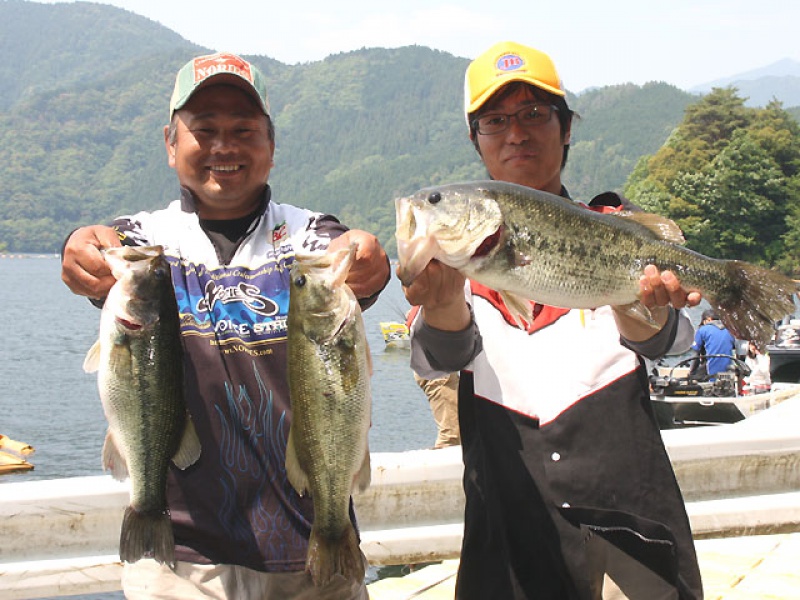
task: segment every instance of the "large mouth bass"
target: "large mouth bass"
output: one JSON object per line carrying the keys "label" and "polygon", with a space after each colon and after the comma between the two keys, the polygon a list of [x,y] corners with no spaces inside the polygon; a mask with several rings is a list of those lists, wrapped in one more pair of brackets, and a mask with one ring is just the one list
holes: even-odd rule
{"label": "large mouth bass", "polygon": [[336,574],[355,581],[364,581],[365,569],[357,536],[349,515],[351,493],[356,489],[363,491],[369,484],[371,475],[368,441],[371,413],[370,377],[371,364],[360,307],[345,279],[355,256],[356,245],[346,249],[314,258],[297,257],[291,268],[290,303],[288,317],[288,358],[289,384],[292,418],[287,445],[286,468],[288,479],[300,495],[310,493],[315,511],[309,542],[306,567],[316,586],[325,586]]}
{"label": "large mouth bass", "polygon": [[98,372],[98,387],[108,426],[102,453],[103,466],[119,481],[131,477],[130,503],[124,514],[120,539],[120,558],[129,563],[146,556],[171,566],[175,565],[174,540],[166,498],[167,473],[171,458],[179,468],[185,468],[197,460],[200,453],[200,444],[184,403],[182,353],[177,308],[168,263],[160,246],[148,247],[123,247],[105,250],[104,255],[117,281],[110,290],[101,313],[99,339],[91,348],[84,362],[85,372]]}
{"label": "large mouth bass", "polygon": [[792,297],[798,287],[793,281],[777,272],[739,261],[714,259],[682,247],[683,236],[673,221],[643,211],[601,215],[562,197],[518,185],[495,181],[478,181],[427,188],[395,201],[399,265],[398,276],[408,286],[433,258],[460,271],[467,277],[501,293],[512,313],[530,322],[530,300],[562,308],[593,309],[603,305],[630,306],[634,313],[649,314],[638,301],[640,275],[647,263],[675,273],[685,288],[697,290],[719,311],[721,320],[738,338],[767,342],[774,333],[774,322],[794,310]]}

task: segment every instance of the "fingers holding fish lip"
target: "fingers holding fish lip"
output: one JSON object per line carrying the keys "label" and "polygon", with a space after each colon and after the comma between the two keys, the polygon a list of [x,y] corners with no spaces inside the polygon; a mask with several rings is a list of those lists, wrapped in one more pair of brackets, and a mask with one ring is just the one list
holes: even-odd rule
{"label": "fingers holding fish lip", "polygon": [[366,298],[374,296],[376,292],[383,288],[390,276],[389,261],[384,250],[376,236],[363,230],[349,230],[332,241],[328,249],[329,253],[341,244],[356,245],[356,251],[347,272],[345,282],[358,298]]}
{"label": "fingers holding fish lip", "polygon": [[62,280],[73,293],[97,299],[104,298],[116,280],[111,273],[110,267],[103,257],[102,249],[120,244],[118,235],[112,228],[103,226],[88,226],[76,230],[69,237],[63,251],[62,262]]}
{"label": "fingers holding fish lip", "polygon": [[110,269],[112,274],[116,280],[120,280],[126,272],[135,271],[145,271],[151,268],[152,260],[163,254],[164,249],[163,246],[118,246],[114,247],[101,248],[100,251],[103,258]]}
{"label": "fingers holding fish lip", "polygon": [[398,247],[398,255],[399,265],[396,272],[399,279],[404,286],[410,286],[417,277],[437,255],[439,248],[438,242],[432,237],[425,237],[418,237],[408,240],[402,240],[398,239],[397,243]]}
{"label": "fingers holding fish lip", "polygon": [[465,277],[458,271],[434,259],[429,263],[412,284],[404,287],[404,292],[409,303],[413,305],[423,305],[428,309],[436,309],[463,303],[464,299],[463,293],[465,281]]}

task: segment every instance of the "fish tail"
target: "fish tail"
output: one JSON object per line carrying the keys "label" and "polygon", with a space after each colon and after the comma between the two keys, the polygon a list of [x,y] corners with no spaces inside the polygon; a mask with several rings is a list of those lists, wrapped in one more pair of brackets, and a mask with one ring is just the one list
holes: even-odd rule
{"label": "fish tail", "polygon": [[338,539],[324,536],[313,527],[310,535],[306,569],[310,574],[315,586],[323,586],[329,583],[335,575],[340,575],[349,581],[363,581],[366,572],[356,533],[352,524],[348,522],[346,528]]}
{"label": "fish tail", "polygon": [[173,569],[175,565],[174,542],[173,533],[168,511],[160,510],[141,512],[130,506],[126,508],[123,519],[120,538],[120,560],[131,563],[145,557],[153,557],[157,562],[166,564]]}
{"label": "fish tail", "polygon": [[708,301],[718,310],[720,319],[736,338],[750,340],[766,343],[773,337],[775,330],[775,323],[795,310],[793,298],[797,290],[796,282],[776,271],[736,260],[725,263],[725,283]]}

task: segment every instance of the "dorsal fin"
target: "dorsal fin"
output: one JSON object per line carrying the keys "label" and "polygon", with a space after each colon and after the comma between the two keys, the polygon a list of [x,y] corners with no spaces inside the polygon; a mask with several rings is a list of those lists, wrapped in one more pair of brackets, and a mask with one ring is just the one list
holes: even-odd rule
{"label": "dorsal fin", "polygon": [[611,213],[615,216],[629,220],[640,225],[653,234],[659,239],[676,244],[685,244],[685,239],[681,230],[677,224],[671,220],[667,218],[657,214],[645,212],[622,211],[617,213]]}

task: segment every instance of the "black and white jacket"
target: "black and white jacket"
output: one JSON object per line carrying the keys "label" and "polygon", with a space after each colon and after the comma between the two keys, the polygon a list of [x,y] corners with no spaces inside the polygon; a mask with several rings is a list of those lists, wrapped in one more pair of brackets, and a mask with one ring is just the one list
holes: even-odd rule
{"label": "black and white jacket", "polygon": [[460,370],[459,413],[464,463],[465,527],[457,591],[457,599],[590,599],[584,543],[589,536],[598,534],[674,586],[680,599],[702,599],[700,575],[685,507],[650,404],[647,374],[641,355],[651,359],[689,349],[693,330],[688,318],[673,309],[666,327],[647,343],[635,344],[620,338],[610,306],[589,310],[569,310],[536,305],[534,322],[524,330],[516,324],[497,293],[469,280],[465,292],[474,317],[469,328],[459,333],[433,330],[418,317],[412,327],[412,367],[423,377]]}

